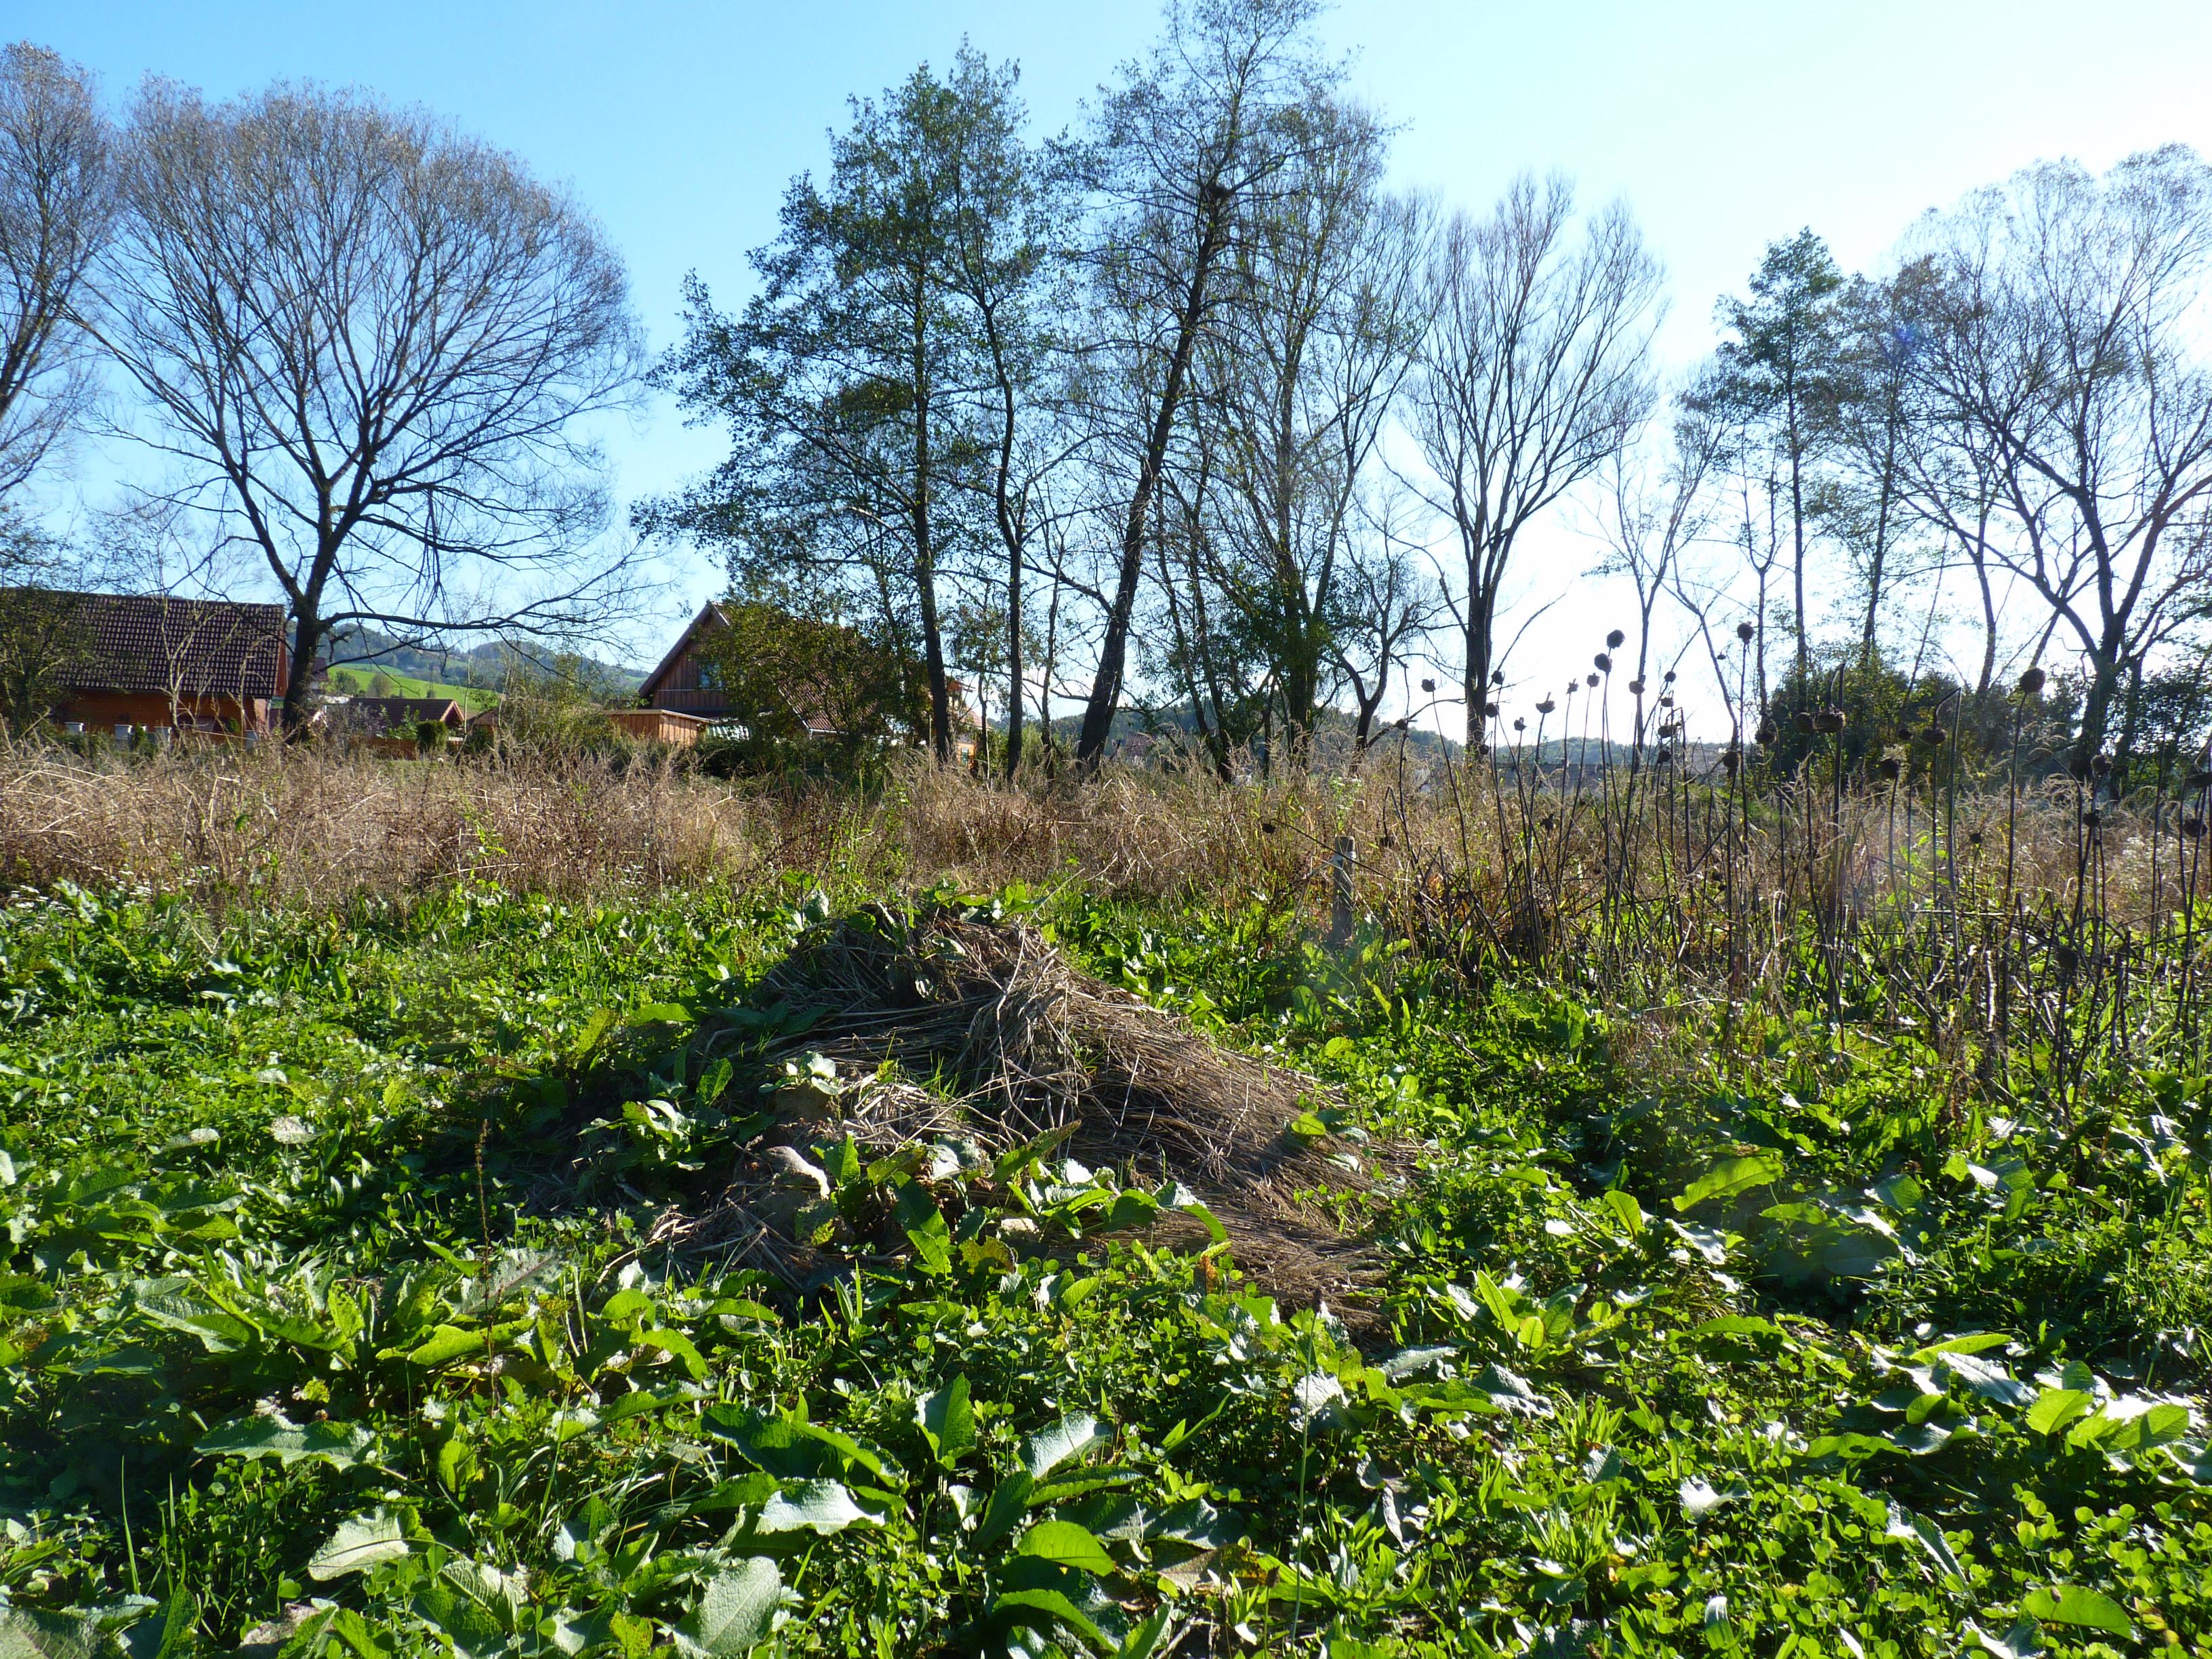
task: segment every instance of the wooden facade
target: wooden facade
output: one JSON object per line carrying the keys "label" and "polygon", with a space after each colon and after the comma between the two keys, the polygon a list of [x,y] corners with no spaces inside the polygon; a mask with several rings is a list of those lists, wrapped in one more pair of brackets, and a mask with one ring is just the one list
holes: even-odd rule
{"label": "wooden facade", "polygon": [[610,718],[615,726],[636,741],[684,747],[696,746],[702,733],[710,723],[706,718],[665,708],[656,708],[611,711]]}
{"label": "wooden facade", "polygon": [[170,596],[42,592],[40,602],[64,607],[58,639],[66,640],[63,691],[52,714],[58,722],[92,730],[145,728],[250,732],[267,730],[289,668],[287,618],[283,606],[185,599]]}

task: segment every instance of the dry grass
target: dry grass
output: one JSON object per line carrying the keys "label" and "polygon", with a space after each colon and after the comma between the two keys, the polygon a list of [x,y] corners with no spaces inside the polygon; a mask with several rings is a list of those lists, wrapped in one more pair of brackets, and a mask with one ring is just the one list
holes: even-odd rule
{"label": "dry grass", "polygon": [[[660,762],[523,751],[444,763],[348,758],[319,748],[211,746],[145,760],[89,762],[48,746],[0,747],[0,881],[43,886],[61,880],[188,893],[217,909],[235,903],[337,905],[356,895],[403,896],[463,879],[575,897],[760,879],[793,870],[903,893],[950,879],[973,890],[1078,878],[1109,894],[1300,902],[1322,895],[1334,838],[1349,833],[1359,848],[1361,901],[1420,932],[1474,931],[1498,946],[1572,932],[1605,903],[1609,865],[1618,900],[1667,913],[1669,932],[1727,860],[1740,892],[1786,905],[1805,897],[1810,866],[1840,908],[1864,914],[1885,894],[1931,891],[1940,864],[1924,794],[1908,813],[1881,793],[1846,795],[1839,818],[1821,814],[1810,860],[1796,817],[1768,813],[1734,842],[1687,787],[1643,785],[1632,830],[1607,830],[1601,790],[1533,790],[1525,799],[1484,766],[1417,773],[1382,758],[1362,777],[1293,776],[1225,785],[1204,772],[1109,771],[1091,782],[1004,787],[914,761],[869,787],[717,781]],[[2172,911],[2183,896],[2179,838],[2147,812],[2108,808],[2097,859],[2084,871],[2072,799],[2057,787],[2022,802],[2014,862],[2022,895],[2064,908],[2086,875],[2102,914],[2139,927]],[[1992,877],[2002,862],[2007,805],[2000,795],[1958,803],[1959,866],[1963,877]]]}
{"label": "dry grass", "polygon": [[[815,929],[769,977],[763,991],[809,1015],[803,1031],[769,1054],[821,1054],[853,1081],[833,1123],[800,1126],[885,1148],[954,1132],[996,1153],[1059,1130],[1080,1158],[1192,1188],[1228,1233],[1238,1262],[1273,1294],[1298,1306],[1324,1301],[1358,1322],[1379,1267],[1371,1249],[1303,1195],[1322,1187],[1355,1196],[1407,1172],[1401,1149],[1288,1133],[1301,1115],[1333,1101],[1333,1091],[1315,1079],[1221,1047],[1167,1013],[1074,969],[1034,927],[972,921],[939,907],[910,917],[871,904],[841,922]],[[737,1212],[757,1217],[779,1175],[766,1158],[730,1197]],[[952,1095],[915,1086],[914,1077],[935,1079]]]}

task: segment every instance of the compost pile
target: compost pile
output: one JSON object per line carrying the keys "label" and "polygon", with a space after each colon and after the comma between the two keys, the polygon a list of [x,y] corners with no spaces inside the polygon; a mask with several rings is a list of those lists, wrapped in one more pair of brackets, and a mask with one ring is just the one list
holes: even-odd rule
{"label": "compost pile", "polygon": [[[1227,1232],[1237,1267],[1285,1306],[1324,1303],[1358,1327],[1379,1264],[1359,1225],[1368,1197],[1404,1172],[1403,1152],[1351,1137],[1287,1133],[1334,1096],[1318,1080],[1226,1049],[1139,997],[1078,970],[1036,927],[936,907],[911,916],[877,904],[811,930],[761,987],[761,997],[788,1002],[804,1029],[771,1048],[769,1058],[821,1054],[848,1080],[829,1118],[794,1128],[849,1135],[873,1152],[956,1133],[994,1152],[1062,1128],[1068,1154],[1152,1182],[1175,1180],[1195,1194]],[[742,1168],[728,1204],[742,1213],[775,1173],[772,1158]],[[1199,1223],[1178,1215],[1158,1224],[1168,1243],[1204,1242]],[[1318,1199],[1354,1219],[1342,1228]]]}

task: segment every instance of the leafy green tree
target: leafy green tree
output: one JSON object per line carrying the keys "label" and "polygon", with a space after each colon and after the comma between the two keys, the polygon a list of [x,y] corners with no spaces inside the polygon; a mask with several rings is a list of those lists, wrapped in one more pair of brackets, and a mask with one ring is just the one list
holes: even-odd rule
{"label": "leafy green tree", "polygon": [[805,615],[762,599],[732,599],[722,607],[731,627],[711,636],[701,647],[706,665],[734,708],[742,711],[748,749],[756,756],[789,759],[827,754],[849,764],[893,744],[911,742],[930,729],[932,712],[918,665],[896,635],[818,616]]}
{"label": "leafy green tree", "polygon": [[1749,284],[1748,298],[1726,297],[1718,305],[1719,319],[1730,335],[1718,352],[1717,369],[1707,393],[1712,405],[1762,438],[1779,459],[1786,478],[1792,553],[1796,679],[1803,684],[1811,672],[1806,586],[1808,473],[1818,452],[1837,390],[1838,327],[1836,305],[1844,281],[1824,240],[1809,228],[1771,246]]}
{"label": "leafy green tree", "polygon": [[989,501],[1004,536],[1018,549],[1022,532],[1009,500],[1018,411],[1009,412],[1025,369],[1021,287],[1035,269],[1034,250],[1008,231],[1030,198],[1012,76],[963,50],[949,80],[922,66],[878,100],[855,100],[850,125],[834,137],[827,180],[802,176],[787,188],[778,238],[752,256],[763,289],[736,318],[720,313],[696,276],[687,285],[687,336],[659,368],[659,379],[695,414],[723,419],[732,438],[730,459],[678,497],[647,507],[641,521],[724,549],[736,586],[810,585],[873,612],[876,635],[909,638],[918,645],[932,744],[941,761],[951,757],[953,712],[947,661],[948,584],[988,534],[979,504]]}

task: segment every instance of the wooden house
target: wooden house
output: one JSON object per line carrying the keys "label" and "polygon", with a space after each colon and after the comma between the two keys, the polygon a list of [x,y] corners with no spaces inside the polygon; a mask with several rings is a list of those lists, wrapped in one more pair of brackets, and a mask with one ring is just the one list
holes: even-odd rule
{"label": "wooden house", "polygon": [[[664,711],[698,720],[702,731],[709,725],[740,728],[759,711],[735,708],[726,690],[716,684],[708,653],[702,647],[717,634],[729,631],[731,623],[720,606],[711,601],[704,605],[640,687],[639,697],[649,711]],[[962,685],[956,680],[951,685],[957,756],[963,761],[973,757],[976,743]],[[826,740],[840,736],[836,724],[820,709],[794,708],[811,739]]]}
{"label": "wooden house", "polygon": [[266,731],[288,676],[289,663],[286,611],[283,605],[185,599],[163,595],[55,593],[50,601],[66,606],[68,641],[58,665],[63,690],[54,714],[60,721],[92,729],[167,728],[249,732]]}
{"label": "wooden house", "polygon": [[412,738],[424,721],[435,721],[446,726],[451,735],[459,736],[467,723],[466,715],[457,702],[450,698],[356,696],[342,700],[331,699],[328,702],[331,726],[372,736],[396,732]]}

